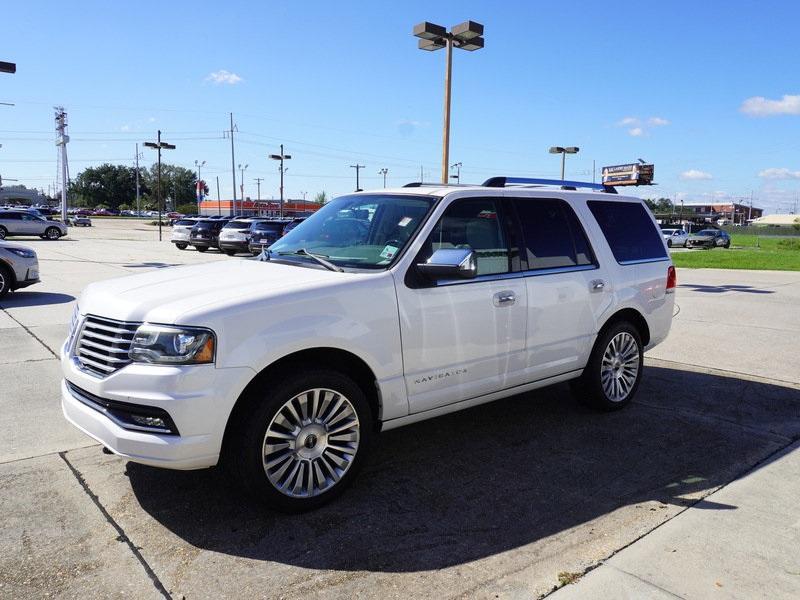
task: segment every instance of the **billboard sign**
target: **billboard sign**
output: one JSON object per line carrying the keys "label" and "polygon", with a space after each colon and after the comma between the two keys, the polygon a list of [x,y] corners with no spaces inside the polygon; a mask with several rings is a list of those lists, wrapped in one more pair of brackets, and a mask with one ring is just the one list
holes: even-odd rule
{"label": "billboard sign", "polygon": [[602,174],[602,183],[605,185],[620,186],[633,185],[648,185],[652,184],[654,173],[654,165],[648,164],[631,163],[631,164],[616,165],[603,167]]}

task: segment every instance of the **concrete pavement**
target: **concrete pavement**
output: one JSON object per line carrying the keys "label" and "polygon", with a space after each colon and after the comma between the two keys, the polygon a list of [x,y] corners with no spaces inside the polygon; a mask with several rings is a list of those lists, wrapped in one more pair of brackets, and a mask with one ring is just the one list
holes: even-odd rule
{"label": "concrete pavement", "polygon": [[[781,558],[796,532],[797,514],[784,500],[800,493],[800,481],[784,459],[794,463],[800,431],[800,374],[785,357],[798,354],[800,274],[679,270],[678,312],[669,341],[650,352],[639,396],[630,409],[611,415],[593,413],[573,403],[565,386],[556,386],[387,433],[354,487],[335,503],[308,515],[286,516],[262,510],[237,495],[216,470],[181,473],[148,468],[107,455],[62,419],[58,398],[59,369],[54,355],[65,335],[75,296],[90,281],[186,262],[233,259],[213,253],[182,252],[156,240],[153,228],[98,221],[97,228],[70,230],[77,241],[29,242],[40,254],[43,283],[0,301],[0,406],[5,434],[0,440],[0,508],[9,518],[0,520],[0,597],[86,597],[129,596],[302,598],[403,597],[527,598],[549,594],[565,578],[588,575],[559,592],[595,598],[595,578],[613,582],[610,590],[631,589],[634,597],[707,597],[707,580],[674,557],[662,558],[657,549],[671,542],[687,564],[709,565],[716,596],[751,597],[762,579],[775,578],[772,597],[797,597],[800,585],[784,573],[794,568]],[[738,578],[729,575],[741,558],[726,563],[726,550],[757,548],[760,572],[743,570]],[[785,536],[768,545],[753,546],[748,523],[774,539],[783,526]],[[615,567],[615,560],[640,546],[645,558]],[[669,587],[682,572],[691,574],[696,587]],[[690,517],[682,535],[659,539]],[[743,532],[741,536],[698,536],[703,531]],[[755,489],[728,496],[753,478]],[[719,349],[694,346],[712,336]],[[659,565],[659,574],[644,569],[647,564]]]}

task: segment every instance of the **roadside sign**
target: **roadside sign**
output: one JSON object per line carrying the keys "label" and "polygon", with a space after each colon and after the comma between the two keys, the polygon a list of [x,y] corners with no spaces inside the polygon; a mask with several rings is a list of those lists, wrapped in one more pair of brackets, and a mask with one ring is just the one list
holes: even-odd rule
{"label": "roadside sign", "polygon": [[626,164],[602,167],[602,183],[606,185],[622,186],[631,185],[651,185],[654,177],[654,165],[650,164],[645,164],[632,163]]}

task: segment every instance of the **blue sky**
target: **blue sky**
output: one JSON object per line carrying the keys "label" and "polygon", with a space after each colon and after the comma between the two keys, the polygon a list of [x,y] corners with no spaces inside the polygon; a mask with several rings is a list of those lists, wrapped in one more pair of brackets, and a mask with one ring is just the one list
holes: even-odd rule
{"label": "blue sky", "polygon": [[[477,182],[496,174],[558,177],[560,162],[546,151],[550,145],[578,145],[582,152],[567,159],[567,178],[591,179],[592,168],[644,159],[655,163],[658,188],[637,188],[642,196],[661,195],[692,201],[753,195],[770,212],[791,210],[800,188],[800,85],[797,75],[796,23],[800,22],[800,4],[793,2],[548,3],[506,2],[170,2],[14,2],[4,5],[0,59],[17,63],[16,75],[0,74],[0,102],[16,103],[0,108],[0,175],[46,191],[56,174],[52,105],[64,105],[69,117],[71,175],[96,162],[132,163],[135,143],[153,139],[158,128],[177,147],[165,159],[193,169],[195,159],[208,161],[202,172],[215,198],[218,175],[223,199],[231,196],[230,145],[222,136],[232,110],[237,125],[236,162],[250,165],[245,173],[246,195],[256,197],[255,177],[261,177],[262,198],[278,194],[278,166],[266,158],[282,141],[292,157],[286,175],[287,196],[349,193],[355,185],[353,164],[363,164],[362,188],[383,186],[378,170],[386,166],[390,186],[418,179],[421,165],[427,181],[440,177],[444,52],[419,52],[410,29],[424,19],[450,27],[468,18],[485,24],[486,49],[476,52],[454,51],[451,162],[462,162],[462,181]],[[148,149],[144,163],[154,158]]]}

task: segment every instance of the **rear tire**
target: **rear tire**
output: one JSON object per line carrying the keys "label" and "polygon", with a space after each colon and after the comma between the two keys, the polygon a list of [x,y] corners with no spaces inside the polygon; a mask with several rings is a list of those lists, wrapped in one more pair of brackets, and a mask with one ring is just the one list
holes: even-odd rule
{"label": "rear tire", "polygon": [[224,253],[229,256],[235,256],[236,252],[237,251],[231,250],[223,250]]}
{"label": "rear tire", "polygon": [[596,342],[582,376],[572,383],[573,391],[579,401],[593,408],[604,411],[613,411],[621,409],[627,405],[635,395],[639,385],[643,369],[643,351],[640,334],[632,324],[626,321],[620,321],[613,324],[600,334]]}
{"label": "rear tire", "polygon": [[209,249],[206,247],[195,247],[196,251],[201,252],[205,252]]}
{"label": "rear tire", "polygon": [[672,248],[672,240],[667,240],[667,246],[668,248]]}
{"label": "rear tire", "polygon": [[7,235],[7,231],[5,227],[1,226],[0,227],[0,240],[1,240],[5,239]]}
{"label": "rear tire", "polygon": [[7,295],[11,289],[12,279],[13,276],[9,268],[4,265],[0,264],[0,300]]}
{"label": "rear tire", "polygon": [[241,401],[245,403],[238,411],[227,434],[223,454],[223,464],[232,478],[258,500],[270,507],[285,512],[300,512],[315,509],[339,496],[352,481],[367,455],[375,433],[372,411],[363,391],[352,379],[335,370],[297,368],[278,380],[263,380],[254,384]]}
{"label": "rear tire", "polygon": [[188,245],[184,243],[175,243],[176,247],[180,250],[184,250],[186,249]]}

